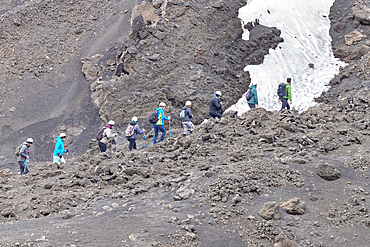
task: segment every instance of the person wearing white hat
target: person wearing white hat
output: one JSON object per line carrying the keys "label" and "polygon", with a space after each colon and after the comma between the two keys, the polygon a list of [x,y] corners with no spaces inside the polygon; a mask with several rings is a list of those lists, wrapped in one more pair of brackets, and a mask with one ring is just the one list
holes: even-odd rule
{"label": "person wearing white hat", "polygon": [[29,149],[32,145],[33,144],[33,140],[32,138],[28,138],[22,145],[19,151],[19,155],[17,159],[18,164],[19,162],[20,170],[20,175],[23,175],[28,173],[29,171],[29,169],[27,165],[29,162]]}
{"label": "person wearing white hat", "polygon": [[65,163],[65,160],[63,156],[63,153],[68,153],[68,148],[66,151],[64,148],[64,142],[66,139],[66,135],[65,133],[61,133],[56,139],[55,147],[53,155],[53,163],[58,163],[60,162]]}
{"label": "person wearing white hat", "polygon": [[101,152],[106,152],[108,142],[109,143],[109,138],[113,138],[117,136],[117,133],[113,133],[112,130],[114,128],[115,124],[116,123],[112,120],[110,120],[105,126],[103,129],[102,135],[102,139],[100,140],[99,140],[98,144]]}
{"label": "person wearing white hat", "polygon": [[182,118],[182,123],[184,130],[183,137],[185,137],[187,133],[188,128],[190,128],[190,134],[192,134],[195,128],[193,123],[192,122],[193,114],[192,116],[191,109],[192,105],[191,101],[186,101],[185,106],[183,107],[181,112],[180,115]]}
{"label": "person wearing white hat", "polygon": [[161,131],[162,133],[160,140],[161,143],[164,139],[166,132],[165,128],[164,127],[164,120],[170,120],[170,117],[165,117],[164,110],[164,109],[166,105],[164,102],[161,102],[156,110],[158,113],[157,117],[158,121],[155,123],[153,123],[154,131],[153,143],[155,144],[157,143],[158,131]]}
{"label": "person wearing white hat", "polygon": [[209,114],[210,118],[214,118],[216,117],[220,118],[223,117],[222,114],[222,108],[221,97],[221,93],[220,91],[216,91],[214,94],[214,96],[210,99],[209,106]]}
{"label": "person wearing white hat", "polygon": [[137,123],[138,119],[135,115],[133,118],[132,116],[132,120],[128,125],[126,129],[126,133],[125,134],[129,143],[129,150],[132,151],[132,149],[137,149],[136,146],[137,133],[138,134],[144,134],[145,130],[144,128],[142,131]]}

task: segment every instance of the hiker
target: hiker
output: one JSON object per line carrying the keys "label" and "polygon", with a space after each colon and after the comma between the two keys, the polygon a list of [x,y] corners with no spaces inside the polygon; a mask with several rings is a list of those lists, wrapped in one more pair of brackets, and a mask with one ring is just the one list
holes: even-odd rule
{"label": "hiker", "polygon": [[[282,102],[282,107],[280,111],[281,111],[286,108],[288,110],[290,110],[290,107],[288,103],[288,98],[290,102],[290,104],[292,104],[291,89],[291,78],[287,78],[287,82],[285,86],[285,91],[284,91],[283,86],[284,85],[283,83],[279,85],[278,93],[279,97],[278,103]],[[279,93],[279,90],[284,92],[284,93]]]}
{"label": "hiker", "polygon": [[112,120],[110,120],[105,126],[103,129],[102,133],[102,137],[99,141],[98,144],[101,152],[106,152],[107,148],[107,144],[109,143],[109,139],[112,138],[117,137],[117,133],[113,133],[112,130],[114,128],[115,124],[116,123]]}
{"label": "hiker", "polygon": [[137,134],[143,134],[145,133],[145,129],[142,129],[142,131],[137,123],[138,119],[135,115],[133,118],[132,116],[132,120],[128,125],[126,129],[126,135],[127,139],[129,142],[129,150],[132,151],[132,149],[137,149],[136,144]]}
{"label": "hiker", "polygon": [[183,137],[187,137],[186,136],[188,128],[190,128],[190,134],[192,134],[195,128],[193,122],[192,124],[192,120],[193,116],[191,112],[191,108],[192,106],[191,101],[186,101],[185,105],[182,109],[182,113],[180,115],[182,118],[182,123],[184,130]]}
{"label": "hiker", "polygon": [[63,156],[63,153],[68,153],[68,148],[66,151],[64,148],[64,142],[66,139],[66,135],[65,133],[61,133],[56,139],[55,147],[53,155],[53,163],[57,163],[62,162],[60,163],[65,163],[65,160]]}
{"label": "hiker", "polygon": [[250,108],[254,108],[258,107],[258,103],[257,90],[257,84],[253,85],[253,84],[249,86],[250,94],[251,99],[250,97],[249,101],[247,97],[247,102]]}
{"label": "hiker", "polygon": [[165,128],[164,127],[164,121],[162,120],[166,120],[170,121],[170,117],[165,117],[164,113],[164,109],[166,105],[164,102],[161,102],[156,110],[157,111],[158,111],[157,119],[158,119],[156,123],[153,123],[154,131],[155,134],[154,135],[153,139],[154,139],[153,143],[155,144],[157,143],[158,131],[161,131],[162,133],[159,143],[160,141],[161,143],[164,139],[166,132]]}
{"label": "hiker", "polygon": [[32,138],[28,138],[22,145],[20,149],[18,158],[17,159],[18,164],[19,162],[20,170],[20,175],[23,175],[28,173],[29,171],[28,165],[27,165],[29,162],[29,149],[32,145],[33,144],[33,140]]}
{"label": "hiker", "polygon": [[214,118],[216,117],[220,118],[223,117],[222,114],[223,113],[221,99],[221,93],[220,91],[216,91],[214,94],[214,96],[210,99],[209,106],[209,114],[210,118]]}

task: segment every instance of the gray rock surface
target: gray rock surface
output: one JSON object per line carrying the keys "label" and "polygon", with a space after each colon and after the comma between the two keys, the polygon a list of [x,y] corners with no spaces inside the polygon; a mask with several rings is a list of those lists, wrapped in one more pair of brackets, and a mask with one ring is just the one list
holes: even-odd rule
{"label": "gray rock surface", "polygon": [[328,181],[331,181],[339,179],[341,176],[340,172],[336,169],[334,165],[326,163],[327,162],[321,161],[317,164],[315,171],[316,170],[317,175],[318,175],[322,178]]}

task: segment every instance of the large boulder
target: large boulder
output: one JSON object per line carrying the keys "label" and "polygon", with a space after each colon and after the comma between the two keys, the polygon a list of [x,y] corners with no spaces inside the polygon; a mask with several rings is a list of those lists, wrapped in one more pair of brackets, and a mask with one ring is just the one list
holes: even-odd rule
{"label": "large boulder", "polygon": [[264,207],[260,210],[259,215],[266,220],[272,220],[270,219],[279,220],[281,216],[278,208],[278,204],[275,202],[267,202],[262,206]]}
{"label": "large boulder", "polygon": [[289,214],[296,215],[300,215],[304,214],[305,210],[305,202],[302,201],[301,202],[299,198],[293,198],[288,201],[281,204],[281,207]]}
{"label": "large boulder", "polygon": [[341,176],[340,172],[336,169],[334,165],[326,163],[327,162],[321,161],[320,161],[316,168],[316,171],[317,175],[324,179],[328,181],[332,181],[340,178]]}
{"label": "large boulder", "polygon": [[360,4],[356,4],[352,9],[354,15],[356,20],[360,21],[363,24],[369,25],[370,23],[370,8],[369,8],[365,6]]}
{"label": "large boulder", "polygon": [[345,36],[345,41],[347,45],[352,46],[350,45],[355,44],[364,40],[367,36],[362,34],[361,32],[360,34],[360,32],[356,30],[346,35]]}

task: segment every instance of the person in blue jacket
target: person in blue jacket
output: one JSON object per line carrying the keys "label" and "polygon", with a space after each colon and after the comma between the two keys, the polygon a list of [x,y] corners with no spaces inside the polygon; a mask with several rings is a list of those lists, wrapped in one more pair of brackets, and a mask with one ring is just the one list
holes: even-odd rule
{"label": "person in blue jacket", "polygon": [[250,108],[254,108],[258,107],[258,103],[257,88],[257,84],[253,85],[252,83],[249,88],[251,92],[252,98],[249,100],[247,102]]}
{"label": "person in blue jacket", "polygon": [[132,149],[137,149],[136,144],[137,134],[143,134],[145,133],[145,129],[142,129],[142,131],[137,123],[138,119],[135,115],[132,119],[132,120],[128,125],[126,129],[127,129],[131,126],[133,126],[133,132],[131,136],[127,136],[127,140],[129,141],[129,150],[132,151]]}
{"label": "person in blue jacket", "polygon": [[157,118],[158,120],[157,122],[153,124],[154,130],[154,139],[153,143],[155,144],[157,143],[158,131],[161,131],[162,133],[160,140],[161,143],[164,139],[166,132],[165,128],[164,127],[164,120],[166,120],[170,121],[170,117],[166,118],[164,113],[164,109],[166,105],[164,102],[161,102],[156,110],[157,112],[158,110],[158,114]]}
{"label": "person in blue jacket", "polygon": [[63,156],[63,153],[68,153],[68,148],[66,151],[64,148],[64,142],[66,138],[66,134],[65,133],[61,133],[56,139],[55,150],[54,148],[53,159],[53,163],[58,163],[60,162],[65,163],[65,160]]}

